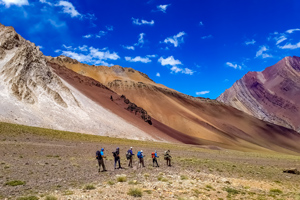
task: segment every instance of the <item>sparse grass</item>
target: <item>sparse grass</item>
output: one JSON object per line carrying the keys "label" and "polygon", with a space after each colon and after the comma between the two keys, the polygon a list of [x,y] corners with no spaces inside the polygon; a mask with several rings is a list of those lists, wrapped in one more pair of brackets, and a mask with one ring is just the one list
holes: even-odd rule
{"label": "sparse grass", "polygon": [[138,183],[138,181],[134,180],[132,180],[128,182],[128,184],[133,185],[137,185]]}
{"label": "sparse grass", "polygon": [[150,174],[146,173],[145,172],[144,176],[147,180],[150,176]]}
{"label": "sparse grass", "polygon": [[46,195],[45,200],[57,200],[57,197],[50,195],[48,196],[47,197]]}
{"label": "sparse grass", "polygon": [[160,181],[164,178],[161,176],[159,176],[157,177],[158,181]]}
{"label": "sparse grass", "polygon": [[282,194],[283,192],[279,189],[270,189],[269,193],[270,192],[271,193]]}
{"label": "sparse grass", "polygon": [[92,184],[89,184],[85,186],[84,189],[85,190],[93,190],[97,188]]}
{"label": "sparse grass", "polygon": [[15,180],[7,182],[6,181],[5,185],[12,186],[24,185],[27,183],[25,181]]}
{"label": "sparse grass", "polygon": [[63,194],[63,195],[68,196],[69,195],[73,195],[75,193],[73,191],[67,190],[68,191],[64,191]]}
{"label": "sparse grass", "polygon": [[236,195],[240,193],[240,191],[233,188],[227,187],[223,188],[223,190],[227,192],[229,196],[232,195]]}
{"label": "sparse grass", "polygon": [[107,182],[108,185],[114,185],[115,183],[114,182],[110,180],[110,181]]}
{"label": "sparse grass", "polygon": [[181,180],[187,180],[189,178],[185,175],[182,175],[180,176]]}
{"label": "sparse grass", "polygon": [[39,198],[35,196],[29,196],[25,197],[18,197],[17,200],[38,200]]}
{"label": "sparse grass", "polygon": [[127,194],[134,197],[142,197],[142,190],[138,188],[130,188]]}
{"label": "sparse grass", "polygon": [[215,189],[210,185],[206,185],[206,188],[211,189]]}
{"label": "sparse grass", "polygon": [[118,177],[117,178],[117,182],[126,182],[127,181],[127,177],[125,176],[120,176]]}
{"label": "sparse grass", "polygon": [[148,194],[152,194],[152,190],[144,190],[144,192]]}

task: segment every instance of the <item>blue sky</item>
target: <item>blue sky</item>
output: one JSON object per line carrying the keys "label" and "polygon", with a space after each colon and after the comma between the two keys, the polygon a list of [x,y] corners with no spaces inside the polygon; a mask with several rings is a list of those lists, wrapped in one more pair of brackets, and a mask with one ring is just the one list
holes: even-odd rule
{"label": "blue sky", "polygon": [[208,1],[192,0],[89,0],[82,1],[76,0],[61,1],[57,0],[0,0],[0,23],[8,26],[12,26],[25,38],[40,46],[41,50],[45,55],[58,56],[62,54],[76,59],[84,63],[98,65],[120,65],[124,67],[131,67],[147,74],[154,81],[189,95],[216,98],[236,81],[249,71],[261,71],[265,68],[274,64],[286,56],[300,55],[300,1],[294,0],[253,0],[249,1],[233,0],[212,0]]}

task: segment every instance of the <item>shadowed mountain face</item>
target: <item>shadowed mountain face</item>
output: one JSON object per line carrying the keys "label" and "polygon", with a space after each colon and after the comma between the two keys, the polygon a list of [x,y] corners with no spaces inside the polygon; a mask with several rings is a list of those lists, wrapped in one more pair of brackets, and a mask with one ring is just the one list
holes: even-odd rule
{"label": "shadowed mountain face", "polygon": [[300,132],[300,80],[300,57],[286,57],[273,66],[267,68],[261,72],[248,72],[243,78],[239,80],[230,88],[218,97],[217,100],[223,102],[258,118],[269,122],[293,129]]}
{"label": "shadowed mountain face", "polygon": [[267,123],[224,104],[217,101],[192,97],[181,93],[154,82],[146,75],[130,68],[123,68],[119,66],[106,67],[104,66],[93,66],[82,64],[75,60],[64,56],[60,56],[55,58],[47,57],[48,61],[65,67],[79,74],[93,78],[108,87],[119,95],[124,95],[132,102],[146,110],[151,117],[173,129],[190,137],[195,138],[198,144],[243,150],[250,149],[263,150],[270,149],[283,152],[300,151],[297,142],[300,138],[299,134],[292,130]]}

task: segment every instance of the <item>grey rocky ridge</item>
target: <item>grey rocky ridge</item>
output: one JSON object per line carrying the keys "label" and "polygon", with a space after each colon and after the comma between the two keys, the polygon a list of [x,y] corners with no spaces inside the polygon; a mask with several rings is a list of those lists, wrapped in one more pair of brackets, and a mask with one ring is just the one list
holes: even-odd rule
{"label": "grey rocky ridge", "polygon": [[36,45],[26,40],[16,33],[13,27],[7,27],[0,24],[0,105],[0,121],[41,127],[85,133],[103,135],[108,135],[118,137],[128,137],[134,139],[150,139],[152,138],[139,129],[125,121],[121,118],[92,101],[86,97],[59,77],[47,63],[46,58]]}

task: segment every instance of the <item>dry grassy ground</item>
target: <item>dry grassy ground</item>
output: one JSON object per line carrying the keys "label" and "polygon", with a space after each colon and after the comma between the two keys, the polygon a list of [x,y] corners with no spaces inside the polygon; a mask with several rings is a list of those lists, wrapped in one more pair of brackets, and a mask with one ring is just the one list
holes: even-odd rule
{"label": "dry grassy ground", "polygon": [[[137,198],[148,199],[300,199],[300,176],[282,173],[282,169],[293,167],[300,169],[300,157],[273,153],[243,152],[224,150],[212,150],[194,146],[147,142],[111,138],[57,131],[0,123],[0,199],[23,199],[37,199],[33,197],[44,199],[133,199]],[[125,153],[130,146],[134,147],[135,153],[142,148],[146,156],[145,162],[146,167],[139,169],[126,167]],[[105,147],[107,172],[98,173],[98,167],[95,158],[95,150]],[[113,161],[112,152],[116,147],[120,147],[122,156],[122,163],[125,169],[113,170]],[[163,152],[169,148],[173,157],[173,167],[167,167],[163,159]],[[156,149],[160,156],[159,160],[160,168],[152,168],[151,153]],[[13,181],[20,181],[15,183],[21,185],[13,186]],[[137,158],[133,161],[136,167]],[[131,195],[141,196],[135,197]]]}

